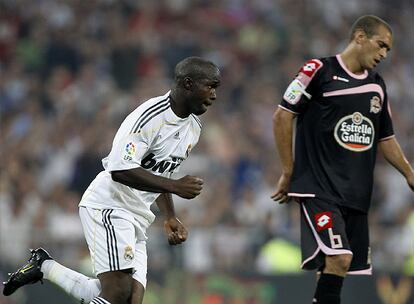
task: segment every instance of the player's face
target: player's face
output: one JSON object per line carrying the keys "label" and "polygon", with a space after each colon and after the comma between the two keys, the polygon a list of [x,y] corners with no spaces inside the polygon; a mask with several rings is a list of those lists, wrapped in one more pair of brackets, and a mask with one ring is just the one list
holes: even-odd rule
{"label": "player's face", "polygon": [[392,35],[388,29],[383,26],[379,26],[376,34],[371,37],[367,37],[362,44],[361,60],[361,64],[363,68],[369,70],[374,68],[384,59],[385,59],[392,46]]}
{"label": "player's face", "polygon": [[210,73],[204,78],[195,81],[194,86],[190,108],[190,112],[196,115],[200,115],[206,112],[209,106],[211,106],[217,97],[216,90],[220,84],[220,75],[218,70],[214,70],[216,71]]}

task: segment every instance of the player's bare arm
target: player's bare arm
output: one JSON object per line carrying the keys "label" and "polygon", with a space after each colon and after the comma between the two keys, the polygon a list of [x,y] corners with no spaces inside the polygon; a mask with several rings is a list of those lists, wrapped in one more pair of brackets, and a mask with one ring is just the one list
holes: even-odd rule
{"label": "player's bare arm", "polygon": [[176,216],[175,213],[174,205],[171,193],[162,193],[156,200],[157,205],[164,217],[165,218],[164,223],[164,228],[167,235],[168,241],[170,245],[175,245],[180,244],[186,240],[188,235],[187,229],[185,227]]}
{"label": "player's bare arm", "polygon": [[410,188],[414,191],[414,171],[412,167],[406,158],[398,142],[395,137],[382,141],[378,144],[386,160],[392,165],[405,177]]}
{"label": "player's bare arm", "polygon": [[275,112],[273,118],[273,131],[279,155],[282,165],[282,173],[277,184],[276,189],[274,193],[271,197],[274,201],[281,203],[286,203],[289,199],[287,195],[288,188],[293,168],[293,154],[292,150],[293,130],[293,121],[296,115],[292,113],[281,108],[278,108]]}
{"label": "player's bare arm", "polygon": [[177,180],[155,175],[141,168],[133,168],[135,169],[115,171],[112,172],[112,179],[115,181],[139,190],[157,193],[173,193],[181,197],[188,199],[192,199],[201,193],[203,182],[200,178],[187,175]]}

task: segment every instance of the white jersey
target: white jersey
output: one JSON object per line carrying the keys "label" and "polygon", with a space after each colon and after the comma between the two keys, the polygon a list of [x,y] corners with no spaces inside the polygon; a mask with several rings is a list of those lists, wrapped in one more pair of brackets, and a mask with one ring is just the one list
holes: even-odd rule
{"label": "white jersey", "polygon": [[192,114],[185,118],[178,117],[172,110],[170,104],[170,92],[164,95],[150,99],[139,106],[125,118],[115,136],[111,150],[108,156],[102,160],[104,171],[100,172],[85,192],[79,205],[99,209],[124,209],[130,211],[135,217],[148,227],[156,217],[150,210],[151,205],[160,194],[135,189],[112,180],[111,171],[124,170],[141,167],[154,174],[170,178],[173,173],[178,171],[180,163],[187,158],[192,148],[197,144],[201,129],[201,123],[198,117]]}

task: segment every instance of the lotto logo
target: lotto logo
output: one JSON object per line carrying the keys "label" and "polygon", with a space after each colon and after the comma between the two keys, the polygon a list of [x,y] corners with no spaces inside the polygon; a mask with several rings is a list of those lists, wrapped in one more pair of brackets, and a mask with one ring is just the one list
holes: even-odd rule
{"label": "lotto logo", "polygon": [[313,78],[313,77],[319,68],[322,67],[322,62],[316,59],[312,59],[305,63],[303,67],[301,68],[300,72],[311,78]]}
{"label": "lotto logo", "polygon": [[323,212],[315,215],[315,219],[317,231],[326,230],[324,229],[332,228],[332,217],[331,212]]}
{"label": "lotto logo", "polygon": [[307,64],[303,67],[304,72],[305,71],[311,71],[315,69],[316,69],[316,67],[315,63],[309,63]]}

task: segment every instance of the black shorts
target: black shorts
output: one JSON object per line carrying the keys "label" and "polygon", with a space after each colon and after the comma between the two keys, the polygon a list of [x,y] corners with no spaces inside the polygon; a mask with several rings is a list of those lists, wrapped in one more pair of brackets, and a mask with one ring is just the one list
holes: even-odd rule
{"label": "black shorts", "polygon": [[348,274],[361,274],[370,275],[372,272],[369,241],[368,218],[367,214],[354,209],[347,208],[324,201],[316,198],[302,200],[300,203],[301,209],[301,238],[302,260],[302,268],[309,270],[317,269],[322,270],[325,264],[325,256],[330,255],[350,254],[353,255],[352,261],[349,269]]}

